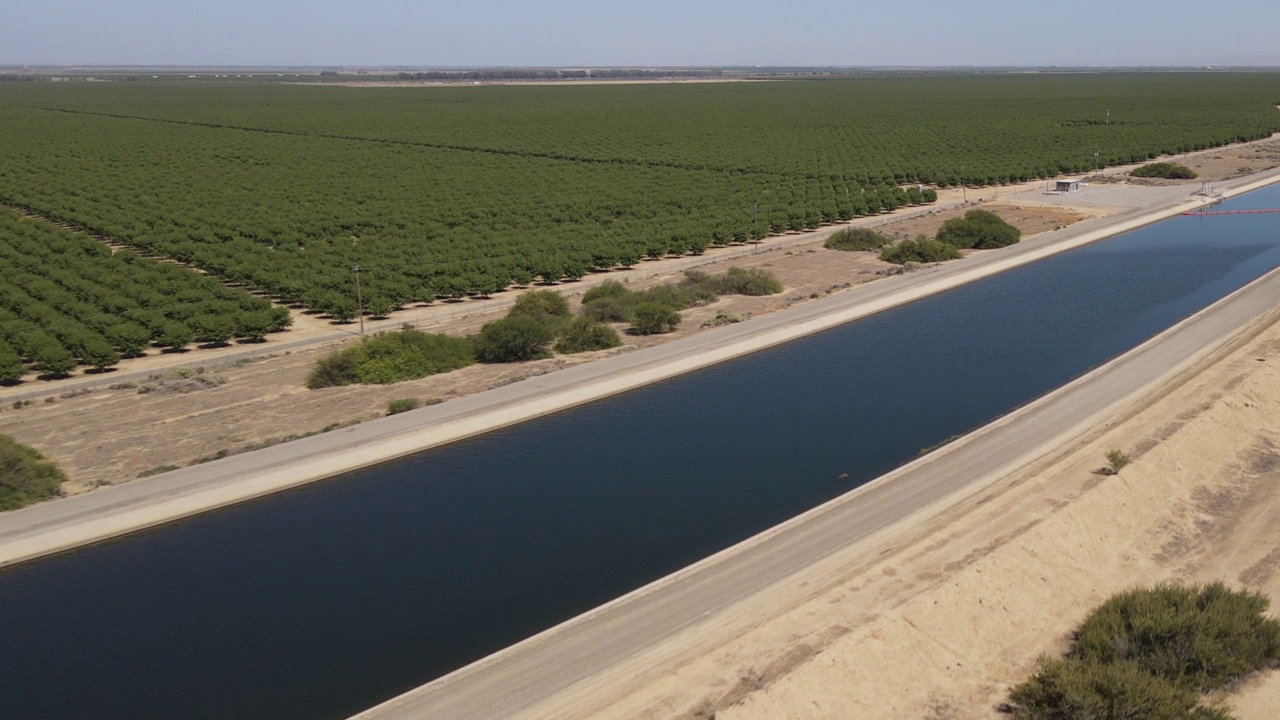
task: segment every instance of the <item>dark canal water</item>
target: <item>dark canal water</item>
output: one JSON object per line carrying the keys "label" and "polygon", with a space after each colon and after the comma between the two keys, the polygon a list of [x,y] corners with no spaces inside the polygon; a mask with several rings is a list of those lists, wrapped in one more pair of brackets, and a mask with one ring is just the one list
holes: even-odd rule
{"label": "dark canal water", "polygon": [[[1175,219],[767,351],[553,416],[388,464],[0,573],[0,719],[341,718],[400,693],[794,516],[915,457],[919,449],[978,426],[1063,384],[1280,264],[1280,215]],[[1280,207],[1280,187],[1231,201],[1227,207]]]}

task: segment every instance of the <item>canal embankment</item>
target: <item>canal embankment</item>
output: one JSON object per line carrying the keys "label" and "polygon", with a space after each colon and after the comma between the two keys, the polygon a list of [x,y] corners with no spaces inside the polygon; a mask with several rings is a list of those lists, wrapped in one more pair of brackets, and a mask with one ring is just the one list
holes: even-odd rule
{"label": "canal embankment", "polygon": [[[237,503],[449,443],[680,375],[899,306],[1186,212],[1212,201],[1206,198],[1190,197],[1086,223],[1002,250],[859,287],[820,300],[660,346],[554,373],[444,404],[326,434],[0,515],[0,566],[59,552]],[[1270,171],[1219,186],[1224,197],[1234,197],[1280,180],[1280,171]]]}

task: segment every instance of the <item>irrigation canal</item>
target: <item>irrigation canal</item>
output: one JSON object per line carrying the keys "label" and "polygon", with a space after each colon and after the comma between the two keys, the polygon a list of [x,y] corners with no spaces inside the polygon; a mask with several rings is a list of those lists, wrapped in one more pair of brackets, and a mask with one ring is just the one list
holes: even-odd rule
{"label": "irrigation canal", "polygon": [[[816,506],[915,457],[920,449],[983,424],[1088,371],[1280,264],[1280,218],[1263,213],[1197,219],[1175,218],[810,337],[639,390],[373,468],[0,572],[0,718],[17,719],[342,718],[401,693]],[[1223,210],[1246,210],[1280,205],[1280,185],[1225,202]]]}

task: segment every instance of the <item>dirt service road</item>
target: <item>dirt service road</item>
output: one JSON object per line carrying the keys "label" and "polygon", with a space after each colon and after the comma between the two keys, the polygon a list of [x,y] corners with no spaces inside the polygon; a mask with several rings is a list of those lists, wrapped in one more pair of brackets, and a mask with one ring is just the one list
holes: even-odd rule
{"label": "dirt service road", "polygon": [[[1280,271],[1275,271],[1110,363],[961,440],[804,515],[631,594],[357,716],[361,720],[437,717],[543,717],[557,694],[587,682],[666,638],[713,619],[714,615],[788,578],[800,569],[864,539],[926,508],[946,506],[948,498],[968,494],[1080,435],[1160,381],[1193,364],[1280,303]],[[555,708],[556,717],[584,717],[591,714],[591,707]]]}

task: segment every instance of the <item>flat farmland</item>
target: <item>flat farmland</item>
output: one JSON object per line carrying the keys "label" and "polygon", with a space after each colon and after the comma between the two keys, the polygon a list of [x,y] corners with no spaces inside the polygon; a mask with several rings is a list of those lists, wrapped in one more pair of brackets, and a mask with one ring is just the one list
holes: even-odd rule
{"label": "flat farmland", "polygon": [[540,280],[549,282],[789,230],[799,230],[932,200],[928,187],[1017,182],[1264,137],[1280,130],[1280,76],[1264,74],[906,76],[768,83],[554,87],[351,88],[201,81],[24,84],[0,87],[0,201],[206,271],[216,277],[344,321],[357,313],[351,268],[361,266],[365,310],[376,315],[414,303],[483,294]]}

